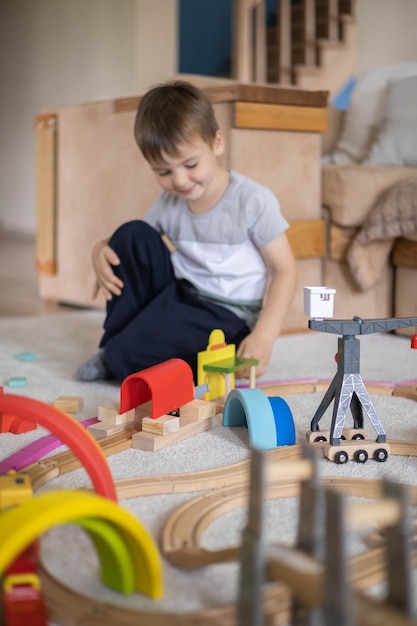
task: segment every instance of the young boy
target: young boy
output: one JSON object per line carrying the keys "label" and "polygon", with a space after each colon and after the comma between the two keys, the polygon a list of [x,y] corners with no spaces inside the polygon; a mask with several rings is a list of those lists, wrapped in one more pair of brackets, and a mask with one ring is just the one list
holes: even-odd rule
{"label": "young boy", "polygon": [[155,86],[141,99],[135,122],[135,139],[163,191],[142,220],[132,221],[120,226],[108,241],[97,242],[93,250],[93,264],[97,278],[96,291],[102,290],[107,300],[107,312],[99,351],[77,370],[76,378],[83,381],[115,378],[121,381],[128,375],[174,357],[185,359],[196,373],[197,352],[206,349],[210,332],[216,328],[224,330],[227,343],[236,343],[238,356],[258,359],[257,377],[265,372],[273,346],[293,297],[296,277],[295,262],[285,232],[288,227],[273,193],[268,189],[233,171],[228,171],[218,162],[225,148],[223,133],[219,128],[211,105],[204,93],[189,83],[176,81]]}

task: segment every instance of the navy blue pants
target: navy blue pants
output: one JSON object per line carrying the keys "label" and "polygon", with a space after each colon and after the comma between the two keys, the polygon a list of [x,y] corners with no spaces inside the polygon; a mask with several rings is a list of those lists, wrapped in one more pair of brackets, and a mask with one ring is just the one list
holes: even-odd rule
{"label": "navy blue pants", "polygon": [[197,353],[206,349],[212,329],[221,329],[225,334],[226,342],[238,345],[250,331],[245,322],[226,308],[198,297],[185,281],[177,280],[174,275],[170,254],[157,231],[143,221],[131,221],[118,228],[111,238],[109,244],[119,257],[120,265],[112,268],[124,283],[122,294],[111,299],[108,303],[103,336],[99,345],[105,349],[106,360],[114,376],[120,381],[131,374],[174,357],[184,359],[191,367],[196,381]]}

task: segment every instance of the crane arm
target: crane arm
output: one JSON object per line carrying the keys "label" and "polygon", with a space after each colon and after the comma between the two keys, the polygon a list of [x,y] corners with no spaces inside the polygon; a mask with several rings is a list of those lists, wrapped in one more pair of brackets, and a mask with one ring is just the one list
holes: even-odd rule
{"label": "crane arm", "polygon": [[392,318],[370,319],[364,319],[356,316],[351,320],[343,320],[323,319],[325,320],[310,319],[308,325],[311,330],[341,335],[345,336],[349,335],[351,336],[369,334],[381,332],[387,332],[412,326],[417,326],[417,317]]}

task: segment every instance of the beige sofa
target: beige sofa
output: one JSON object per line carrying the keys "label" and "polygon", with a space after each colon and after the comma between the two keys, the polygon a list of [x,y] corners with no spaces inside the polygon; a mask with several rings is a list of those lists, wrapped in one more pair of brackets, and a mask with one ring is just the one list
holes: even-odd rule
{"label": "beige sofa", "polygon": [[[417,293],[415,287],[417,276],[417,207],[411,206],[412,178],[417,176],[417,65],[411,63],[371,69],[359,75],[347,111],[342,113],[330,105],[328,130],[323,139],[322,186],[322,202],[327,221],[327,233],[328,247],[324,271],[325,284],[336,288],[335,317],[407,317],[417,315]],[[397,214],[392,219],[401,220],[402,207],[398,201],[399,191],[407,188],[410,197],[408,223],[392,231],[394,235],[383,234],[379,240],[374,233],[370,242],[369,235],[383,203],[389,200]],[[380,221],[388,218],[381,214]],[[358,254],[359,241],[362,246]]]}

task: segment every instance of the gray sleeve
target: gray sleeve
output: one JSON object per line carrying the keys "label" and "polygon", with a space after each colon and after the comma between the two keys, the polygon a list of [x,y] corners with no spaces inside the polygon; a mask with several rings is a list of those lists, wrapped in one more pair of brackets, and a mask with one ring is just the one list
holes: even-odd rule
{"label": "gray sleeve", "polygon": [[250,236],[255,245],[259,248],[264,246],[289,228],[289,224],[283,216],[281,212],[279,203],[272,191],[267,188],[261,188],[258,191],[254,205],[254,212],[251,211],[251,222],[249,230]]}

